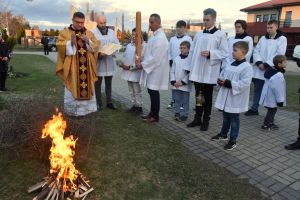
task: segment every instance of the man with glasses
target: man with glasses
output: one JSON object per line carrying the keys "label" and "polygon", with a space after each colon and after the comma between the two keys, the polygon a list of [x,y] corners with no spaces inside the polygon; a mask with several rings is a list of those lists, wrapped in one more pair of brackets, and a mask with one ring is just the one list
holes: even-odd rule
{"label": "man with glasses", "polygon": [[71,116],[83,116],[97,110],[94,88],[94,83],[97,79],[96,72],[96,63],[98,54],[99,44],[93,33],[89,31],[84,27],[85,17],[83,13],[79,12],[75,12],[72,19],[72,23],[69,27],[64,29],[59,35],[57,43],[58,53],[56,70],[56,74],[64,81],[65,88],[64,93],[64,109],[65,113]]}

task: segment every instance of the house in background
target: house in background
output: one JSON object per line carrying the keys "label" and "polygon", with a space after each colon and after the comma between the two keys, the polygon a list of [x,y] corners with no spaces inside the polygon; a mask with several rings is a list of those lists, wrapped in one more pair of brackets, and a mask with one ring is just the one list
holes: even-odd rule
{"label": "house in background", "polygon": [[242,9],[239,11],[247,12],[247,24],[248,26],[247,31],[253,38],[255,44],[257,43],[260,37],[266,35],[266,27],[268,21],[274,19],[279,21],[279,28],[284,34],[287,38],[288,44],[287,52],[287,56],[291,56],[293,50],[295,45],[300,43],[300,0],[271,0],[265,2],[248,7]]}

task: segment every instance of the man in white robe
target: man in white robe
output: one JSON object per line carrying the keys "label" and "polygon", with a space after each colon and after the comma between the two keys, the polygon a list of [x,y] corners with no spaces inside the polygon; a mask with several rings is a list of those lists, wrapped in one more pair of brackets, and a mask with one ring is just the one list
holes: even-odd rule
{"label": "man in white robe", "polygon": [[169,78],[169,72],[168,49],[168,41],[164,32],[161,26],[161,17],[157,14],[152,14],[149,19],[149,26],[154,35],[149,39],[142,62],[136,62],[136,68],[143,68],[140,83],[146,87],[150,96],[151,104],[150,112],[147,116],[142,116],[143,120],[148,123],[158,122],[159,118],[160,102],[160,97],[159,90],[168,90]]}
{"label": "man in white robe", "polygon": [[253,101],[251,108],[244,115],[249,116],[258,115],[259,102],[264,84],[265,80],[264,75],[266,69],[274,66],[273,62],[273,58],[277,55],[285,55],[287,46],[287,40],[285,36],[278,30],[278,22],[275,20],[270,20],[267,25],[267,34],[260,39],[254,50],[253,54],[253,58],[255,65],[253,65],[253,77],[252,81],[254,85]]}
{"label": "man in white robe", "polygon": [[213,89],[214,85],[216,85],[220,70],[222,60],[228,57],[228,49],[226,33],[220,30],[215,27],[216,15],[216,10],[209,8],[203,11],[204,15],[203,21],[204,21],[205,30],[197,33],[193,41],[192,49],[189,56],[191,55],[191,68],[186,70],[190,70],[190,80],[194,82],[196,94],[196,113],[193,122],[192,122],[186,126],[191,127],[200,126],[200,131],[207,131],[208,129],[212,106]]}
{"label": "man in white robe", "polygon": [[[101,110],[103,105],[102,103],[101,96],[101,88],[103,77],[105,80],[105,86],[106,100],[107,108],[115,110],[118,108],[112,103],[112,79],[114,74],[115,74],[117,66],[115,60],[115,55],[106,55],[102,53],[99,53],[98,61],[97,66],[97,71],[98,81],[95,82],[96,97],[98,110]],[[104,15],[100,15],[97,20],[97,27],[91,30],[94,34],[96,38],[100,41],[102,46],[104,46],[108,44],[113,43],[119,44],[119,42],[113,30],[109,29],[110,28],[106,26],[106,18]]]}

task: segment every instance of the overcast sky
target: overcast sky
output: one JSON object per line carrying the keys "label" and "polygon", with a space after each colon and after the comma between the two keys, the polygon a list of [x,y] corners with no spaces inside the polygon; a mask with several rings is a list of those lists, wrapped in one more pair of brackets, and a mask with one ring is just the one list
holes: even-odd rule
{"label": "overcast sky", "polygon": [[[143,29],[147,29],[148,16],[152,13],[157,13],[161,15],[163,27],[170,27],[174,25],[177,20],[184,19],[182,20],[202,21],[202,13],[205,8],[214,8],[218,14],[217,20],[225,31],[231,33],[233,28],[233,24],[236,19],[246,19],[246,14],[239,11],[242,8],[266,1],[267,0],[231,0],[227,1],[223,0],[157,0],[90,0],[90,10],[94,10],[98,12],[104,12],[107,16],[108,25],[115,25],[115,18],[118,17],[120,24],[122,12],[125,16],[125,29],[131,29],[135,23],[134,16],[136,11],[141,11],[143,19]],[[48,28],[62,29],[70,23],[70,8],[71,0],[0,0],[1,5],[6,4],[13,13],[23,15],[29,21],[31,25],[37,25],[43,29]],[[86,9],[86,0],[73,0],[79,9],[85,13]]]}

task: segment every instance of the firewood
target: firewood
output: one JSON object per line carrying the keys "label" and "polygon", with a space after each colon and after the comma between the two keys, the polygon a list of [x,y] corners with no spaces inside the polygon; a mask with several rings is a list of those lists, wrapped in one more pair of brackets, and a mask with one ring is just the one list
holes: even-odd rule
{"label": "firewood", "polygon": [[28,190],[28,194],[29,193],[33,192],[41,188],[48,183],[47,182],[46,180],[41,182],[40,182],[28,188],[27,192]]}
{"label": "firewood", "polygon": [[54,190],[56,187],[56,180],[52,182],[49,187],[51,188],[51,189],[46,198],[45,199],[45,200],[49,200],[49,199],[53,194]]}
{"label": "firewood", "polygon": [[81,189],[85,192],[89,189],[87,188],[83,185],[82,184],[78,187]]}
{"label": "firewood", "polygon": [[80,199],[81,198],[85,196],[94,190],[94,188],[90,188],[89,190],[80,195]]}
{"label": "firewood", "polygon": [[57,186],[54,190],[51,200],[55,200],[58,196],[58,191]]}
{"label": "firewood", "polygon": [[79,189],[77,189],[74,196],[74,200],[80,200]]}
{"label": "firewood", "polygon": [[32,199],[34,200],[44,200],[45,196],[46,197],[50,190],[50,189],[47,185],[47,188],[46,188],[40,192],[37,196]]}
{"label": "firewood", "polygon": [[83,183],[82,184],[88,188],[92,188],[91,187],[81,176],[79,176],[79,180]]}

